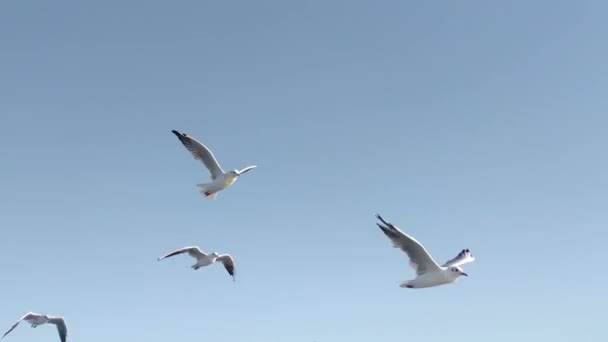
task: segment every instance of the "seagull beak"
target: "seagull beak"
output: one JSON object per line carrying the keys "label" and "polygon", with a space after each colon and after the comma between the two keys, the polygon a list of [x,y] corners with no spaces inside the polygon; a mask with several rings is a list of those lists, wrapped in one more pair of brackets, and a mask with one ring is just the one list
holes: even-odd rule
{"label": "seagull beak", "polygon": [[468,277],[468,274],[464,272],[460,272],[462,273],[460,274]]}

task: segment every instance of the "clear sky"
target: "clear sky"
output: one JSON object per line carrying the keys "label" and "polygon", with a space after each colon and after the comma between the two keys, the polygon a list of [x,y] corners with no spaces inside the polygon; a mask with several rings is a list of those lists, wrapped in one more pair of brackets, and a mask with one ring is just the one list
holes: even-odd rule
{"label": "clear sky", "polygon": [[[271,1],[259,0],[169,1],[47,1],[7,0],[0,2],[0,158],[1,295],[0,329],[6,329],[27,310],[66,317],[71,341],[359,342],[402,341],[599,341],[605,335],[608,192],[608,63],[608,4],[604,1]],[[415,277],[405,258],[374,225],[376,211],[418,239],[440,263],[469,247],[477,261],[464,267],[470,276],[450,285],[422,290],[399,289],[397,282]],[[194,184],[208,181],[208,175],[171,133],[172,128],[184,131],[210,146],[225,169],[259,165],[212,201],[200,197]],[[233,255],[238,265],[235,284],[220,265],[192,272],[193,259],[183,256],[156,262],[162,253],[188,245]],[[54,327],[29,328],[25,323],[6,338],[13,342],[58,341]]]}

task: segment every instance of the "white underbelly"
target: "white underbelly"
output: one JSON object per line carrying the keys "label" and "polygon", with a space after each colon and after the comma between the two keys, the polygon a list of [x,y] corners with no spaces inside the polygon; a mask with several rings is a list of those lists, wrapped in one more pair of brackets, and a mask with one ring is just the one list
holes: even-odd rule
{"label": "white underbelly", "polygon": [[451,282],[450,280],[445,277],[442,273],[426,273],[428,274],[423,274],[408,283],[416,288],[423,288],[436,286],[445,284]]}
{"label": "white underbelly", "polygon": [[225,179],[223,183],[225,189],[226,188],[230,186],[235,182],[237,178],[227,178],[229,179]]}
{"label": "white underbelly", "polygon": [[43,324],[47,322],[47,319],[44,317],[38,317],[36,318],[27,320],[28,322],[28,323],[32,324],[39,325]]}
{"label": "white underbelly", "polygon": [[212,260],[208,258],[204,258],[197,261],[196,266],[201,267],[207,266],[211,264],[212,264]]}
{"label": "white underbelly", "polygon": [[210,192],[217,192],[226,189],[232,185],[236,180],[236,178],[219,178],[210,183],[206,188],[206,190]]}
{"label": "white underbelly", "polygon": [[220,179],[218,179],[209,184],[209,185],[206,189],[207,191],[212,192],[217,192],[225,189],[228,186],[226,186],[224,181]]}

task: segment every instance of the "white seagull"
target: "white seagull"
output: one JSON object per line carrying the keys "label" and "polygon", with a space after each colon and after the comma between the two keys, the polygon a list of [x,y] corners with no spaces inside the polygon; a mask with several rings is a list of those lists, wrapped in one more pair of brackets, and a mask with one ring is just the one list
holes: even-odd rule
{"label": "white seagull", "polygon": [[377,223],[380,228],[391,240],[394,247],[402,249],[408,256],[410,265],[416,273],[417,277],[412,280],[401,282],[399,287],[406,288],[426,288],[455,282],[461,275],[468,276],[460,266],[475,260],[468,249],[464,249],[454,258],[439,266],[420,243],[400,230],[392,224],[384,220],[378,213],[376,216],[383,224]]}
{"label": "white seagull", "polygon": [[188,246],[190,247],[185,247],[172,252],[170,252],[158,258],[158,261],[173,256],[180,254],[187,253],[198,261],[190,267],[196,270],[202,267],[208,266],[216,262],[222,262],[227,272],[233,277],[233,281],[235,281],[235,267],[233,258],[228,254],[219,255],[217,252],[207,254],[202,251],[196,246]]}
{"label": "white seagull", "polygon": [[63,317],[58,317],[40,314],[29,312],[20,318],[2,337],[3,338],[18,326],[21,321],[26,321],[30,324],[33,329],[40,325],[48,323],[56,325],[61,341],[62,342],[66,342],[67,334],[67,329],[65,321]]}
{"label": "white seagull", "polygon": [[197,184],[199,192],[207,198],[211,199],[215,199],[219,191],[226,189],[232,185],[237,179],[241,175],[257,167],[256,165],[249,166],[241,170],[233,170],[225,173],[215,158],[213,154],[206,146],[184,133],[181,133],[173,129],[171,133],[174,133],[185,147],[190,151],[195,159],[202,161],[211,174],[212,182]]}

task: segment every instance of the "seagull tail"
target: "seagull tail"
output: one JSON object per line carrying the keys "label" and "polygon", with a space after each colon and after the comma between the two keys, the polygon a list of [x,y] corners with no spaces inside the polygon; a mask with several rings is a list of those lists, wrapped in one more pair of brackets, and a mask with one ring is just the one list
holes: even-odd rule
{"label": "seagull tail", "polygon": [[210,193],[208,193],[208,188],[210,184],[208,183],[200,183],[202,184],[197,184],[198,191],[204,196],[209,199],[214,199],[217,197],[217,193],[216,192]]}

